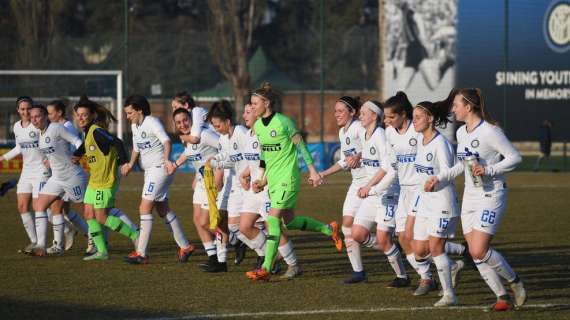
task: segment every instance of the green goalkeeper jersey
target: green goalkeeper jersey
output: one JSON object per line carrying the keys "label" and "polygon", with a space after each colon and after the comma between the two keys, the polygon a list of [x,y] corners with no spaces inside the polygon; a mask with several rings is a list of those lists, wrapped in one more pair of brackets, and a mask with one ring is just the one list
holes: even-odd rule
{"label": "green goalkeeper jersey", "polygon": [[[279,113],[274,113],[269,117],[264,119],[260,118],[255,122],[254,127],[255,132],[261,145],[261,159],[265,161],[266,169],[266,174],[269,190],[281,189],[285,191],[298,191],[300,188],[300,174],[298,164],[297,148],[292,139],[293,136],[299,133],[291,119]],[[310,159],[308,164],[312,164],[312,159]]]}

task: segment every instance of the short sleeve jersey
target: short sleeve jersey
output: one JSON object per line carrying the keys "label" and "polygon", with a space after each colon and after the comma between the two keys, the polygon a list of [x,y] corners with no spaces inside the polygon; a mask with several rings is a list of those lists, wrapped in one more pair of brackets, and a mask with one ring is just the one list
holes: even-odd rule
{"label": "short sleeve jersey", "polygon": [[133,140],[133,146],[134,150],[140,153],[140,163],[143,170],[153,167],[160,167],[164,165],[164,143],[170,140],[161,123],[158,119],[152,116],[145,116],[142,123],[140,125],[134,124],[131,125]]}
{"label": "short sleeve jersey", "polygon": [[[373,178],[379,170],[383,169],[386,172],[391,169],[389,167],[393,165],[393,160],[388,153],[386,142],[385,131],[380,127],[376,127],[370,137],[367,138],[364,132],[361,138],[362,146],[362,164],[365,168],[367,181]],[[397,179],[395,179],[386,192],[390,194],[395,194],[399,193],[399,185]]]}
{"label": "short sleeve jersey", "polygon": [[386,130],[386,135],[388,146],[392,151],[396,159],[396,166],[399,182],[401,186],[417,186],[419,183],[418,176],[415,170],[414,165],[416,158],[417,148],[419,133],[416,132],[410,120],[406,132],[401,133],[392,127],[388,127]]}
{"label": "short sleeve jersey", "polygon": [[53,177],[61,181],[65,181],[74,176],[83,172],[82,168],[71,161],[72,154],[69,145],[71,144],[78,148],[82,143],[80,138],[70,133],[62,124],[56,123],[48,123],[47,128],[40,134],[39,147],[43,154],[48,158]]}
{"label": "short sleeve jersey", "polygon": [[22,175],[27,175],[38,176],[49,175],[49,171],[43,164],[44,155],[39,148],[39,142],[40,130],[36,128],[30,123],[25,127],[22,127],[21,121],[19,121],[14,124],[13,129],[16,144],[19,149],[23,159],[23,164]]}
{"label": "short sleeve jersey", "polygon": [[298,164],[298,159],[296,146],[291,139],[298,131],[291,119],[280,113],[274,113],[268,124],[264,124],[261,118],[256,121],[254,125],[254,130],[261,145],[262,152],[260,157],[265,161],[266,167],[266,175],[268,182],[269,191],[279,189],[289,191],[298,191],[300,188],[300,174]]}

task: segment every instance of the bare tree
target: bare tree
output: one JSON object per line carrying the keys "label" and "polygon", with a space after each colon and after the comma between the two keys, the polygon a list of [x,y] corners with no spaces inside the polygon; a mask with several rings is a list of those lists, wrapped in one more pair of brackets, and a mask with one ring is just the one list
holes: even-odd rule
{"label": "bare tree", "polygon": [[250,75],[247,67],[248,61],[248,55],[251,50],[253,32],[260,21],[263,2],[254,0],[208,0],[208,5],[212,14],[212,24],[210,42],[211,49],[217,65],[224,76],[231,84],[235,100],[235,106],[237,114],[241,114],[244,104],[244,98],[247,94],[250,86]]}

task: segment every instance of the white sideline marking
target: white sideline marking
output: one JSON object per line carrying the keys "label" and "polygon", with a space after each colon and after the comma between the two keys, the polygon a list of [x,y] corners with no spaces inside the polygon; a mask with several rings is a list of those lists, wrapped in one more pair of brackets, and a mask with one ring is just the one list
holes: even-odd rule
{"label": "white sideline marking", "polygon": [[[146,318],[150,320],[183,320],[206,319],[227,318],[250,317],[277,316],[288,316],[311,315],[322,314],[345,313],[372,313],[398,311],[417,311],[444,310],[448,311],[459,310],[484,310],[488,308],[488,306],[461,306],[444,308],[429,306],[424,307],[388,307],[357,309],[329,309],[307,310],[283,311],[254,312],[234,313],[209,314],[195,315],[176,317]],[[557,307],[570,307],[570,304],[531,304],[522,306],[522,309],[545,309]]]}

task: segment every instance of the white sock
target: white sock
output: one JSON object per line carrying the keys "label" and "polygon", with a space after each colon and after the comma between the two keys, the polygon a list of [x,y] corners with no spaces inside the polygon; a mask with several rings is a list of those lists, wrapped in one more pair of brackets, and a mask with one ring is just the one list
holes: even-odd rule
{"label": "white sock", "polygon": [[473,259],[482,277],[489,287],[497,297],[499,297],[507,294],[506,290],[500,279],[499,275],[496,273],[494,269],[485,262],[479,260]]}
{"label": "white sock", "polygon": [[244,234],[240,232],[237,236],[239,240],[245,244],[246,244],[247,247],[253,250],[255,250],[255,248],[252,243]]}
{"label": "white sock", "polygon": [[516,274],[508,263],[500,253],[492,248],[489,248],[485,257],[483,260],[492,268],[494,269],[496,273],[509,282],[513,282],[516,278]]}
{"label": "white sock", "polygon": [[49,208],[46,210],[48,222],[51,224],[53,224],[53,215],[50,208]]}
{"label": "white sock", "polygon": [[376,235],[372,233],[369,233],[367,238],[366,240],[362,242],[362,245],[369,248],[373,248],[378,249],[377,241],[376,239]]}
{"label": "white sock", "polygon": [[445,243],[445,250],[446,254],[457,255],[461,255],[463,254],[465,250],[465,246],[462,246],[464,245],[452,242],[450,242],[449,241]]}
{"label": "white sock", "polygon": [[216,255],[216,247],[214,243],[215,242],[209,241],[211,242],[203,242],[203,244],[204,250],[205,250],[208,257],[215,255]]}
{"label": "white sock", "polygon": [[56,244],[59,248],[63,249],[64,243],[64,236],[65,222],[64,218],[62,214],[52,215],[52,220],[54,236],[54,240]]}
{"label": "white sock", "polygon": [[139,237],[137,245],[137,252],[141,255],[146,257],[146,253],[147,247],[149,242],[153,224],[153,218],[152,214],[140,214],[140,230]]}
{"label": "white sock", "polygon": [[119,218],[124,223],[134,230],[139,230],[139,227],[131,221],[129,217],[123,212],[120,209],[116,208],[111,208],[109,211],[109,215],[112,215]]}
{"label": "white sock", "polygon": [[190,245],[185,235],[179,220],[174,212],[169,212],[163,219],[165,223],[169,228],[173,235],[173,237],[177,244],[181,248],[186,248]]}
{"label": "white sock", "polygon": [[31,212],[27,212],[20,215],[22,220],[23,225],[29,238],[31,243],[37,243],[37,239],[35,225],[34,218]]}
{"label": "white sock", "polygon": [[71,209],[67,216],[70,222],[78,229],[84,234],[88,234],[88,226],[82,217],[74,211],[72,210]]}
{"label": "white sock", "polygon": [[278,247],[279,254],[283,257],[287,265],[292,266],[297,265],[297,256],[296,256],[292,242],[289,240],[286,244]]}
{"label": "white sock", "polygon": [[254,249],[258,255],[259,256],[265,256],[266,237],[263,231],[260,231],[255,238],[251,240],[251,242],[254,247]]}
{"label": "white sock", "polygon": [[441,287],[444,293],[444,295],[451,296],[455,295],[452,286],[451,274],[451,270],[450,261],[445,253],[432,258],[437,268],[439,278]]}
{"label": "white sock", "polygon": [[431,256],[429,256],[419,259],[414,259],[416,260],[416,264],[418,269],[416,270],[419,275],[420,275],[421,279],[432,279],[432,274],[430,270]]}
{"label": "white sock", "polygon": [[401,254],[398,248],[394,243],[393,245],[388,251],[384,252],[389,262],[396,274],[398,278],[407,278],[407,276],[403,263],[401,256]]}
{"label": "white sock", "polygon": [[239,235],[241,234],[239,230],[239,224],[228,224],[229,234],[229,244],[233,246],[236,245],[239,239]]}
{"label": "white sock", "polygon": [[421,274],[419,273],[419,269],[418,264],[416,261],[415,256],[413,253],[411,254],[406,255],[406,259],[408,262],[412,267],[420,276],[421,278]]}
{"label": "white sock", "polygon": [[355,272],[363,272],[363,265],[362,263],[360,243],[354,241],[351,235],[351,228],[345,227],[344,226],[341,228],[344,235],[344,240],[346,247],[347,254],[353,270]]}
{"label": "white sock", "polygon": [[216,242],[215,240],[216,247],[216,251],[218,262],[223,263],[227,262],[227,243],[223,243],[222,241],[222,237],[221,233],[217,233],[216,236]]}
{"label": "white sock", "polygon": [[45,248],[46,247],[47,235],[47,229],[48,221],[47,212],[43,211],[45,212],[36,212],[35,215],[35,226],[37,238],[37,242],[36,243],[37,247],[41,248]]}

